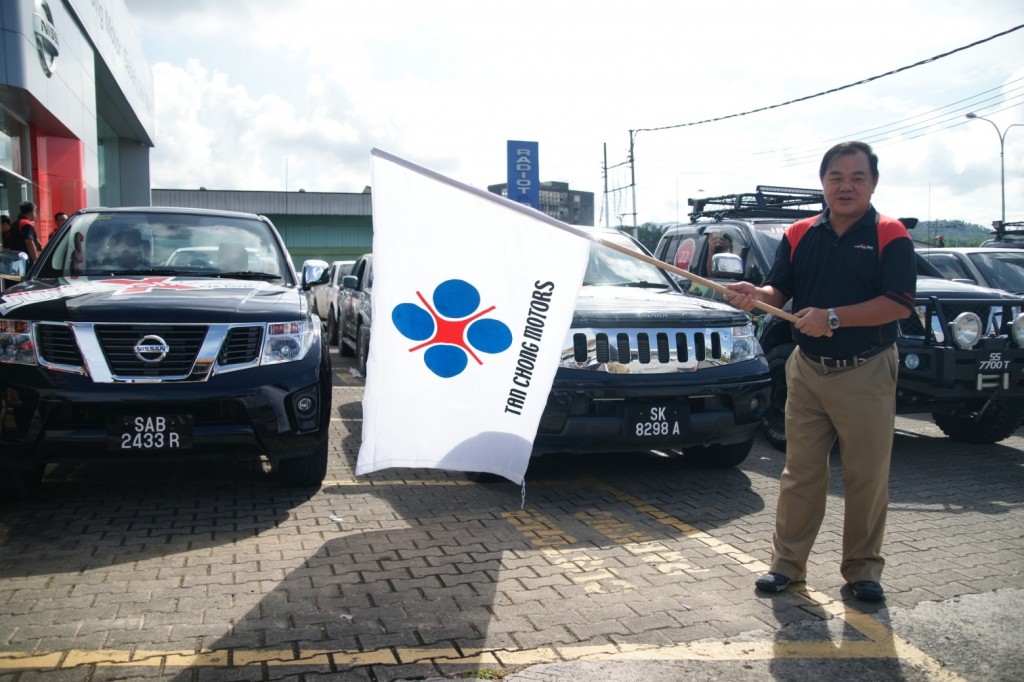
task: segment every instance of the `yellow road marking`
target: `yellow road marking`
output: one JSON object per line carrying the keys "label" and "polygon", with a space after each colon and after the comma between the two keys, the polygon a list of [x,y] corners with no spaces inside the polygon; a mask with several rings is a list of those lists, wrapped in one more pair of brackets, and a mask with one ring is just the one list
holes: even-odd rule
{"label": "yellow road marking", "polygon": [[512,512],[504,512],[500,514],[522,534],[530,539],[531,543],[538,547],[563,547],[576,543],[576,538],[561,531],[555,524],[542,514],[531,510],[522,509]]}
{"label": "yellow road marking", "polygon": [[[820,649],[825,653],[811,657],[836,658],[838,653],[865,648],[875,653],[871,658],[895,658],[909,662],[925,670],[936,679],[953,681],[962,679],[930,656],[867,615],[840,601],[835,600],[805,585],[802,590],[790,589],[809,603],[842,620],[868,638],[868,643],[845,642],[838,647],[832,643],[796,642],[777,642],[772,644],[774,653],[790,650],[798,653],[781,657],[804,658],[803,652]],[[590,484],[666,525],[678,530],[716,552],[729,557],[755,574],[768,571],[769,565],[716,538],[667,514],[658,508],[601,481],[591,480]]]}
{"label": "yellow road marking", "polygon": [[567,661],[761,661],[783,659],[807,659],[838,660],[895,658],[929,672],[930,679],[954,681],[961,678],[929,659],[918,657],[915,650],[894,639],[882,647],[878,641],[808,642],[794,641],[692,642],[665,646],[636,644],[562,645],[520,650],[498,649],[473,649],[460,653],[453,648],[434,649],[398,648],[367,651],[329,650],[301,651],[297,657],[292,650],[240,650],[203,652],[169,651],[146,651],[142,656],[130,650],[112,651],[85,651],[75,650],[35,655],[17,652],[0,653],[0,671],[43,670],[63,670],[90,665],[101,667],[152,667],[175,668],[189,667],[240,668],[265,664],[270,667],[304,666],[325,668],[332,666],[347,667],[421,664],[434,662],[452,665],[489,665],[518,666]]}

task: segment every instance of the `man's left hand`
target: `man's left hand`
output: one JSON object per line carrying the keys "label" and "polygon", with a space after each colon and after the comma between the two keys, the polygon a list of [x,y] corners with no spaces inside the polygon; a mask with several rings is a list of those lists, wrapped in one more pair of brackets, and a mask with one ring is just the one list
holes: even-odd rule
{"label": "man's left hand", "polygon": [[806,336],[813,337],[832,337],[832,331],[828,325],[828,314],[827,310],[818,308],[805,308],[795,314],[798,319],[795,325],[796,329]]}

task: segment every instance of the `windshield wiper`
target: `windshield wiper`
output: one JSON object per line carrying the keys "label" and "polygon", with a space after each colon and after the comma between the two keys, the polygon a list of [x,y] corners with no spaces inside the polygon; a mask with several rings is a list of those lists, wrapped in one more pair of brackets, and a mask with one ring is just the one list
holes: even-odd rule
{"label": "windshield wiper", "polygon": [[255,280],[274,280],[282,278],[278,275],[264,272],[248,271],[238,271],[234,272],[224,272],[212,273],[211,276],[218,278],[244,279]]}
{"label": "windshield wiper", "polygon": [[622,286],[640,288],[669,288],[668,284],[661,282],[642,281],[638,280],[639,281],[619,282],[616,283],[617,286]]}
{"label": "windshield wiper", "polygon": [[122,269],[115,269],[99,268],[82,273],[86,276],[149,276],[153,275],[172,276],[181,274],[180,270],[165,268],[144,268]]}

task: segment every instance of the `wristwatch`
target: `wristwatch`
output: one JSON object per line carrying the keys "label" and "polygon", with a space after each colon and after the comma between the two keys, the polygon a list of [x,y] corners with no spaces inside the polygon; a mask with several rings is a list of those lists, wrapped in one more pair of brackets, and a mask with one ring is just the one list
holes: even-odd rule
{"label": "wristwatch", "polygon": [[830,330],[837,330],[840,326],[840,321],[838,317],[834,308],[830,308],[827,310],[828,318],[828,326]]}

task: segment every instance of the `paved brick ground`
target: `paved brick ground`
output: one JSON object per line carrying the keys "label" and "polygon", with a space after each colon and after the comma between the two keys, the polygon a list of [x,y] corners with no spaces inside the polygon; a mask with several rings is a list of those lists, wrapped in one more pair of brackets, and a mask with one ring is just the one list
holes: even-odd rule
{"label": "paved brick ground", "polygon": [[[426,470],[393,470],[355,479],[353,472],[360,436],[362,384],[336,357],[331,479],[313,496],[279,489],[262,471],[147,466],[128,471],[99,466],[52,473],[38,500],[0,506],[0,680],[222,679],[300,679],[389,680],[463,674],[481,667],[513,672],[529,664],[628,655],[648,660],[704,656],[737,662],[760,651],[752,633],[798,632],[793,656],[814,658],[844,649],[885,658],[894,652],[891,631],[873,629],[860,613],[887,627],[887,610],[1024,586],[1024,435],[993,446],[967,446],[944,439],[929,420],[901,419],[894,452],[884,608],[848,601],[837,566],[841,537],[841,478],[836,473],[828,516],[814,551],[806,592],[759,598],[751,582],[766,567],[782,456],[762,441],[739,469],[709,472],[649,453],[536,460],[528,475],[524,508],[518,485],[469,483],[461,474]],[[892,662],[894,675],[907,665],[942,680],[941,652],[911,648]],[[776,641],[764,656],[783,655]]]}

